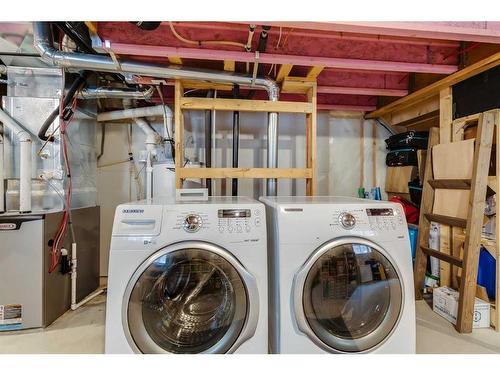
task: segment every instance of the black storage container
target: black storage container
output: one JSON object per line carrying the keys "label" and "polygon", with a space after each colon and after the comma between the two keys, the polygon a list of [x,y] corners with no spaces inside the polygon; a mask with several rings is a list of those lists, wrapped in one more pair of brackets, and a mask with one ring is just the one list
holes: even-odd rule
{"label": "black storage container", "polygon": [[417,155],[417,149],[413,148],[406,148],[404,149],[392,150],[387,153],[386,158],[386,166],[417,166],[418,162]]}
{"label": "black storage container", "polygon": [[420,207],[423,187],[418,179],[417,179],[408,183],[408,185],[410,197],[411,202],[419,207]]}
{"label": "black storage container", "polygon": [[388,149],[395,150],[404,148],[427,149],[428,140],[429,134],[427,131],[408,131],[408,132],[397,134],[392,136],[385,140]]}

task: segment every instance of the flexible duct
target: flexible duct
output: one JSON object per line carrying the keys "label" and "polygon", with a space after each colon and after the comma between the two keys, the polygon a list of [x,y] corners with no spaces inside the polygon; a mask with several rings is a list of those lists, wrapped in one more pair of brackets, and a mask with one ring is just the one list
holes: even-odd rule
{"label": "flexible duct", "polygon": [[[237,84],[244,86],[256,86],[266,88],[270,101],[278,101],[279,87],[273,80],[265,78],[258,78],[254,80],[252,76],[239,74],[232,72],[222,72],[191,68],[173,65],[167,66],[151,63],[133,61],[124,59],[116,64],[110,56],[74,53],[58,51],[53,46],[53,40],[49,22],[33,22],[34,45],[43,60],[51,65],[59,67],[107,72],[116,72],[143,75],[173,79],[194,80],[213,82]],[[277,168],[277,139],[268,138],[268,155],[267,159],[269,168]],[[277,137],[278,115],[275,111],[268,115],[268,136]],[[276,179],[267,179],[267,195],[276,195]]]}
{"label": "flexible duct", "polygon": [[121,89],[115,88],[98,87],[96,88],[86,88],[80,91],[77,98],[84,99],[135,99],[146,100],[150,99],[155,89],[152,87],[142,90]]}
{"label": "flexible duct", "polygon": [[32,153],[32,135],[25,130],[19,123],[2,110],[0,108],[0,120],[3,124],[3,125],[13,131],[15,136],[20,141],[20,163],[19,206],[19,211],[22,213],[26,213],[31,211],[31,189]]}

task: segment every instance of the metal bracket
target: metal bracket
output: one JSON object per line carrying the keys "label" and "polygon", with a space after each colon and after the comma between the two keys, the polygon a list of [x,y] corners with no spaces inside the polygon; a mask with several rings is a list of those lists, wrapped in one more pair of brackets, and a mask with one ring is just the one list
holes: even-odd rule
{"label": "metal bracket", "polygon": [[257,76],[259,60],[260,56],[259,51],[255,51],[255,56],[253,68],[252,79],[251,84],[252,86],[256,83],[255,82]]}

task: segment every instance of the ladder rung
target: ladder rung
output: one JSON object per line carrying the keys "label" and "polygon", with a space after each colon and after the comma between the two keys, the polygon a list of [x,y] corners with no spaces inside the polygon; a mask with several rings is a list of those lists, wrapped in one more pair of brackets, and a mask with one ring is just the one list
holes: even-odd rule
{"label": "ladder rung", "polygon": [[435,214],[426,213],[425,216],[429,221],[433,221],[442,224],[450,225],[450,226],[466,228],[467,224],[467,220],[455,217],[441,215]]}
{"label": "ladder rung", "polygon": [[471,186],[471,180],[469,179],[434,179],[428,181],[431,186],[435,189],[453,189],[470,190]]}
{"label": "ladder rung", "polygon": [[421,245],[421,250],[426,254],[430,256],[434,257],[438,259],[449,263],[454,265],[458,267],[462,267],[463,265],[463,261],[459,258],[450,255],[422,246]]}

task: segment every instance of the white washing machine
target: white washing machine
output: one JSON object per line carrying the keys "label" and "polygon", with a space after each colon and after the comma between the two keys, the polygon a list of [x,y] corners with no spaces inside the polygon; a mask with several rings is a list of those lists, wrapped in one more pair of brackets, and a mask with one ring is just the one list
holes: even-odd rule
{"label": "white washing machine", "polygon": [[269,311],[270,349],[272,353],[415,353],[416,329],[412,263],[407,226],[402,207],[394,203],[342,197],[263,197],[259,199],[266,204],[268,228],[270,283]]}
{"label": "white washing machine", "polygon": [[213,197],[206,201],[176,202],[172,199],[135,202],[118,206],[114,220],[110,254],[105,346],[105,353],[268,353],[267,290],[267,252],[265,208],[262,203],[247,198]]}

